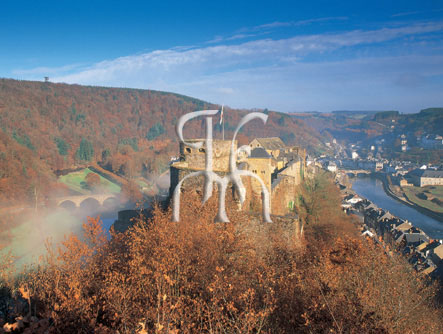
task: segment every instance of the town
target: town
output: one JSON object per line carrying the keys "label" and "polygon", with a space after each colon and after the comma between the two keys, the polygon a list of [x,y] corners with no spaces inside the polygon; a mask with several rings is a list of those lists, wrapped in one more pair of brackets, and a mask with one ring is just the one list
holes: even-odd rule
{"label": "town", "polygon": [[[424,163],[420,161],[413,161],[411,156],[405,155],[412,160],[406,158],[402,160],[393,157],[392,153],[386,153],[387,150],[392,150],[392,140],[388,144],[384,138],[363,143],[359,142],[355,143],[340,144],[335,140],[326,143],[332,154],[324,155],[314,161],[318,165],[329,171],[336,173],[343,169],[349,175],[356,176],[360,174],[372,174],[382,180],[386,193],[397,200],[440,221],[443,221],[443,165],[439,159],[437,163]],[[420,137],[415,138],[414,143],[410,145],[408,137],[404,134],[399,134],[395,140],[398,144],[394,149],[407,154],[411,147],[430,154],[443,148],[443,136],[426,134]],[[308,165],[315,160],[308,157]]]}
{"label": "town", "polygon": [[391,214],[390,212],[379,207],[370,201],[359,196],[342,184],[337,183],[343,190],[343,194],[342,207],[344,211],[357,217],[360,222],[362,235],[372,239],[377,243],[381,244],[389,255],[396,251],[407,257],[409,262],[414,268],[418,272],[429,275],[432,278],[443,278],[443,239],[432,239],[418,227],[412,225],[408,220],[404,220]]}
{"label": "town", "polygon": [[[415,162],[383,158],[381,154],[385,145],[384,140],[376,140],[372,143],[365,145],[361,143],[340,145],[334,140],[325,144],[332,150],[333,154],[315,159],[307,158],[307,165],[313,165],[333,173],[342,194],[342,207],[345,212],[356,217],[360,223],[361,234],[366,237],[381,245],[390,256],[396,251],[405,256],[416,271],[432,278],[443,278],[443,240],[441,236],[432,238],[412,222],[394,215],[385,208],[380,207],[354,190],[350,184],[357,177],[371,177],[382,181],[384,192],[399,203],[410,207],[440,222],[443,222],[443,205],[441,192],[443,188],[443,170],[441,164],[422,164]],[[424,149],[443,149],[443,136],[426,134],[416,139],[414,144]],[[397,139],[399,143],[399,150],[406,153],[410,148],[406,134],[400,134]]]}

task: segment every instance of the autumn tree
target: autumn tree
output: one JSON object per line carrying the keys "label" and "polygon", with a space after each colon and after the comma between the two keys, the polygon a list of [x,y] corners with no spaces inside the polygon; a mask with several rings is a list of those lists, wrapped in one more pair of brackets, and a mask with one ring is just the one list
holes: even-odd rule
{"label": "autumn tree", "polygon": [[85,178],[85,182],[87,187],[92,190],[99,186],[101,182],[100,176],[98,174],[90,172],[90,173],[87,174]]}
{"label": "autumn tree", "polygon": [[126,183],[122,185],[122,189],[121,191],[122,195],[125,200],[128,200],[134,203],[138,203],[142,201],[143,199],[143,195],[140,190],[139,186],[132,180],[131,180]]}
{"label": "autumn tree", "polygon": [[261,217],[239,211],[231,196],[227,196],[227,212],[230,223],[214,223],[218,200],[214,195],[203,206],[198,186],[183,191],[179,223],[171,223],[171,211],[154,208],[151,218],[140,218],[136,224],[125,233],[113,234],[108,242],[98,219],[88,219],[82,238],[71,235],[56,251],[50,251],[45,263],[23,277],[21,283],[26,284],[33,303],[39,304],[36,316],[51,318],[55,329],[60,332],[90,333],[95,331],[131,333],[143,330],[155,333],[375,333],[442,333],[442,311],[433,302],[434,286],[415,273],[400,256],[389,257],[379,245],[358,236],[351,219],[345,216],[337,206],[332,213],[320,212],[317,223],[308,225],[305,238],[301,241],[294,237],[292,224],[283,218],[273,216],[273,224],[263,224]]}

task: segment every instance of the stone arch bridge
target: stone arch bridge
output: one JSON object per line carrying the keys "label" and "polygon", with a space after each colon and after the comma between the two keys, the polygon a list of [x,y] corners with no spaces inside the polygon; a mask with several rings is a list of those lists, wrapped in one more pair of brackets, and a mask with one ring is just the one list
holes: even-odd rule
{"label": "stone arch bridge", "polygon": [[366,174],[368,175],[373,173],[372,171],[366,170],[361,170],[363,169],[357,170],[353,170],[343,169],[342,171],[346,173],[347,174],[352,174],[356,175],[361,174]]}
{"label": "stone arch bridge", "polygon": [[69,196],[57,198],[56,203],[57,206],[61,206],[65,203],[69,203],[69,202],[73,203],[78,209],[84,201],[92,199],[95,200],[102,206],[106,200],[117,200],[117,199],[116,195],[112,194],[89,194],[87,195],[83,195]]}

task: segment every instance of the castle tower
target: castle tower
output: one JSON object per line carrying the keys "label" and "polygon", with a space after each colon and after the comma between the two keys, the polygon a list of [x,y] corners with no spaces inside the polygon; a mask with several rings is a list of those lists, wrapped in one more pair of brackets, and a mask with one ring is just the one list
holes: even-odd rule
{"label": "castle tower", "polygon": [[[249,167],[248,169],[259,176],[263,181],[265,185],[268,190],[269,194],[271,194],[271,176],[273,169],[271,165],[271,160],[272,158],[267,152],[264,148],[258,147],[252,150],[251,154],[248,158],[248,163]],[[254,179],[253,186],[253,192],[260,194],[261,192],[261,187],[259,183]]]}
{"label": "castle tower", "polygon": [[[198,149],[186,145],[181,141],[179,149],[180,154],[179,161],[175,162],[170,165],[170,193],[171,197],[176,186],[186,175],[195,171],[201,171],[205,170],[206,162],[206,148],[204,139],[194,139],[186,141],[190,143],[203,142],[203,146]],[[221,175],[229,174],[229,162],[231,147],[231,140],[223,140],[213,139],[212,144],[213,155],[212,159],[213,163],[213,171]],[[237,151],[237,141],[234,141],[234,150]]]}

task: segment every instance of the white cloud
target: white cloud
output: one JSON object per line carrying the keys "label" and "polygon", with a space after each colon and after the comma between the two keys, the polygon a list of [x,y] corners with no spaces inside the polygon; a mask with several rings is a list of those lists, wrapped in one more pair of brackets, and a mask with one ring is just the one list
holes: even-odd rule
{"label": "white cloud", "polygon": [[217,91],[223,94],[234,94],[235,90],[229,87],[221,87],[217,89]]}
{"label": "white cloud", "polygon": [[[357,56],[334,62],[325,60],[314,62],[308,58],[344,48],[376,45],[404,37],[418,36],[429,33],[442,33],[443,22],[429,22],[369,31],[356,30],[342,33],[306,35],[277,40],[267,38],[231,45],[219,45],[200,47],[186,47],[155,51],[103,61],[81,70],[68,66],[60,69],[45,69],[45,73],[55,73],[51,81],[83,84],[143,88],[172,91],[193,96],[217,103],[225,103],[235,107],[271,107],[285,111],[315,109],[326,111],[332,109],[349,108],[358,103],[388,103],[389,94],[403,101],[411,100],[414,94],[403,97],[398,95],[405,90],[419,88],[433,81],[426,78],[442,75],[443,59],[441,55],[417,56],[405,55],[394,57]],[[34,69],[24,73],[30,75],[43,73],[41,69]],[[436,103],[432,95],[432,86],[429,91],[422,93]],[[369,94],[378,94],[376,99],[364,97]],[[408,107],[402,102],[399,106]]]}
{"label": "white cloud", "polygon": [[343,21],[349,19],[344,16],[339,16],[337,17],[327,17],[310,19],[297,21],[282,22],[278,21],[247,28],[240,29],[241,32],[252,31],[257,31],[274,29],[284,27],[291,27],[302,26],[311,24],[316,23],[334,21]]}
{"label": "white cloud", "polygon": [[78,70],[83,65],[79,64],[70,64],[72,65],[67,65],[59,67],[39,67],[31,69],[25,70],[21,69],[17,69],[12,71],[12,74],[20,76],[44,75],[50,75],[55,74],[59,75],[62,73],[72,72],[74,70]]}
{"label": "white cloud", "polygon": [[343,47],[363,44],[378,43],[395,39],[404,36],[419,34],[443,30],[443,23],[428,23],[396,28],[387,28],[371,31],[354,31],[336,34],[309,35],[277,40],[267,39],[262,39],[235,45],[223,45],[177,50],[173,49],[167,50],[159,50],[139,55],[122,57],[98,63],[89,68],[73,74],[57,77],[61,81],[87,83],[91,80],[97,80],[103,82],[117,79],[121,75],[125,76],[129,73],[137,73],[141,70],[151,71],[155,74],[167,74],[178,69],[196,71],[218,71],[223,68],[235,65],[239,66],[251,64],[251,62],[270,61],[275,64],[282,59],[301,57],[311,53],[333,50]]}
{"label": "white cloud", "polygon": [[[284,111],[318,110],[323,111],[338,109],[397,109],[403,111],[416,111],[427,106],[443,105],[443,98],[440,93],[442,85],[431,85],[424,80],[410,85],[408,72],[414,68],[431,81],[434,77],[443,76],[443,58],[436,56],[405,56],[403,57],[377,57],[345,61],[310,63],[297,63],[286,66],[268,66],[250,69],[244,69],[211,75],[201,76],[191,81],[179,83],[176,88],[188,95],[195,95],[198,91],[200,97],[213,102],[241,108],[264,107]],[[221,94],[219,90],[213,88],[229,86],[233,90],[232,94]]]}
{"label": "white cloud", "polygon": [[402,12],[391,15],[391,17],[398,17],[414,15],[426,12],[424,11],[410,11],[408,12]]}

